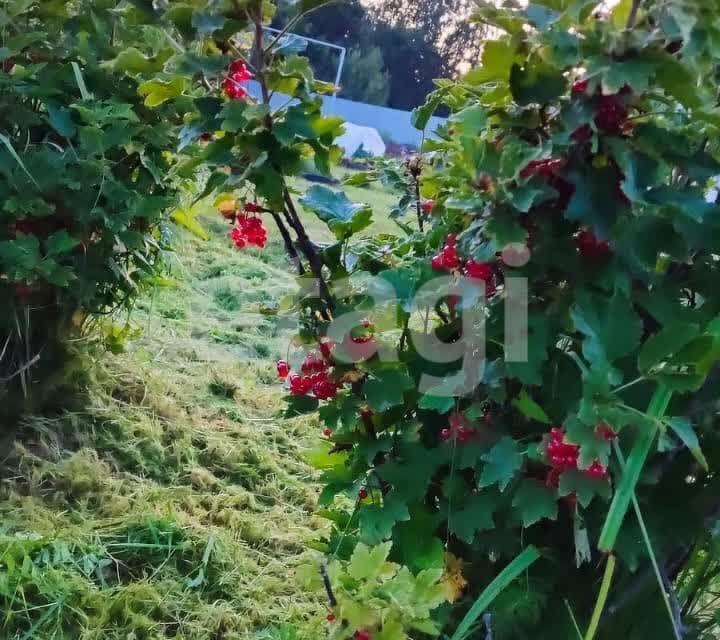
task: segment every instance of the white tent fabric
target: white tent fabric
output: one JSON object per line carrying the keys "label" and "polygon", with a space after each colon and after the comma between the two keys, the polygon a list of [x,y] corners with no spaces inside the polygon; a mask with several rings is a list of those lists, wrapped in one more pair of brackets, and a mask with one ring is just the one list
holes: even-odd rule
{"label": "white tent fabric", "polygon": [[370,127],[360,126],[346,121],[344,125],[345,129],[345,133],[336,140],[336,144],[343,148],[345,158],[351,158],[360,150],[373,156],[383,156],[386,151],[386,146],[377,129]]}

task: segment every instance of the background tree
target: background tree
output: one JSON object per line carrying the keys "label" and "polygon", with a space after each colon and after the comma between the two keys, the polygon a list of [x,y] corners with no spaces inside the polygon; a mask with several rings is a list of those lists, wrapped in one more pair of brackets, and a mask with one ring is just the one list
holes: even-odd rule
{"label": "background tree", "polygon": [[[377,19],[357,0],[325,7],[309,15],[293,31],[300,34],[348,47],[349,54],[341,82],[341,97],[401,109],[411,109],[422,103],[428,93],[434,89],[434,79],[442,77],[451,63],[439,53],[433,41],[425,36],[420,28],[404,29],[403,22],[391,23]],[[338,54],[323,47],[310,45],[307,53],[316,75],[324,80],[334,80],[338,62]],[[281,5],[273,23],[275,27],[282,27],[294,13],[294,5],[286,1]]]}

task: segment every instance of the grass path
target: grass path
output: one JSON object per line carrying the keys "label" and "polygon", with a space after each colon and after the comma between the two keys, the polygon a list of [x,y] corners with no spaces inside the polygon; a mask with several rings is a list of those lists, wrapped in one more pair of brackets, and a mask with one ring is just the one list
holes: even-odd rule
{"label": "grass path", "polygon": [[[313,515],[317,495],[316,478],[302,456],[320,437],[320,425],[312,418],[287,420],[282,417],[282,390],[277,381],[274,362],[286,353],[293,330],[282,317],[260,312],[276,303],[295,286],[278,238],[272,236],[266,251],[238,251],[229,245],[227,225],[217,216],[202,220],[212,237],[207,243],[178,230],[171,265],[172,281],[141,300],[131,320],[140,330],[127,341],[127,351],[117,356],[99,353],[92,364],[85,355],[81,366],[94,377],[80,410],[27,419],[0,468],[0,638],[28,640],[70,639],[134,640],[172,638],[192,640],[315,639],[323,636],[323,604],[300,588],[293,569],[316,559],[308,544],[317,538],[324,522]],[[366,192],[375,206],[385,206],[393,198],[377,192]],[[308,221],[315,237],[329,238],[317,221]],[[286,624],[298,630],[297,636],[278,631]]]}

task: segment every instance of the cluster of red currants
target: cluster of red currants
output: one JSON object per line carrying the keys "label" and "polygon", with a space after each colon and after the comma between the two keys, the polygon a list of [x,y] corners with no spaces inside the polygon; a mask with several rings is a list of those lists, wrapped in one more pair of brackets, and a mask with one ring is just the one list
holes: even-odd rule
{"label": "cluster of red currants", "polygon": [[227,97],[231,99],[243,99],[247,97],[248,93],[243,84],[254,77],[243,60],[236,60],[230,64],[228,75],[221,85]]}
{"label": "cluster of red currants", "polygon": [[[254,245],[260,248],[264,248],[267,242],[267,232],[263,225],[261,217],[256,216],[244,213],[237,215],[235,221],[235,225],[231,232],[231,238],[236,247],[240,249],[250,245]],[[248,210],[246,205],[246,211]]]}
{"label": "cluster of red currants", "polygon": [[[551,429],[550,436],[546,448],[546,453],[549,463],[552,468],[548,473],[546,480],[548,486],[555,487],[559,485],[560,476],[566,471],[578,468],[579,446],[565,441],[565,432],[562,428],[556,427]],[[599,460],[595,460],[584,472],[587,476],[597,479],[605,479],[609,476],[607,469]],[[598,434],[607,439],[611,439],[609,433],[615,434],[604,424],[606,431],[601,431],[600,425],[597,430]]]}
{"label": "cluster of red currants", "polygon": [[461,270],[466,277],[483,281],[486,289],[486,296],[489,297],[495,294],[497,289],[495,282],[496,269],[495,265],[489,262],[483,262],[470,259],[464,262],[459,255],[457,249],[457,238],[456,234],[449,234],[440,253],[432,257],[431,262],[432,269],[436,271],[452,271]]}
{"label": "cluster of red currants", "polygon": [[[277,366],[278,375],[287,382],[291,394],[297,396],[305,396],[312,395],[319,400],[329,400],[335,397],[341,385],[332,380],[330,371],[332,364],[331,356],[334,343],[328,340],[320,342],[320,351],[311,351],[305,358],[302,364],[300,374],[292,372],[287,361],[283,360],[278,361]],[[332,436],[332,431],[326,430],[326,437]]]}
{"label": "cluster of red currants", "polygon": [[[618,93],[605,95],[601,93],[599,86],[592,98],[595,108],[595,116],[594,120],[598,130],[611,135],[621,135],[625,129],[628,117],[628,110],[623,100],[624,96],[629,96],[632,92],[631,87],[625,86]],[[573,95],[580,96],[587,95],[589,84],[588,80],[582,80],[575,83],[572,88]]]}

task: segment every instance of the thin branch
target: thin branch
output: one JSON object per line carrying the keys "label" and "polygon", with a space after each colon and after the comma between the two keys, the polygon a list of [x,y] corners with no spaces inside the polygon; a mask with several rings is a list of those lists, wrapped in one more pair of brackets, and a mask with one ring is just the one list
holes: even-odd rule
{"label": "thin branch", "polygon": [[627,30],[632,30],[635,26],[637,19],[640,6],[642,4],[642,0],[633,0],[630,12],[628,16],[626,27]]}

